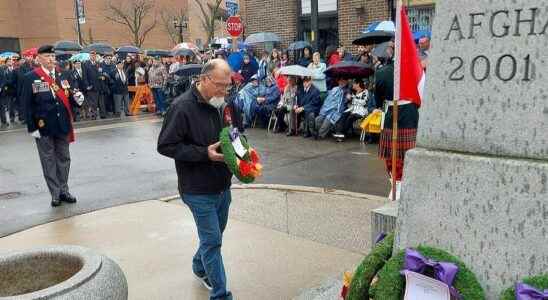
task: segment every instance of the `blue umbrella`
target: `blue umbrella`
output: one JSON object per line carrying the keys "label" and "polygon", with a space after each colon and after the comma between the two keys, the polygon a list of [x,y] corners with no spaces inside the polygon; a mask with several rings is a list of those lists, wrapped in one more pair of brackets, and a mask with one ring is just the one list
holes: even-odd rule
{"label": "blue umbrella", "polygon": [[86,61],[90,59],[90,57],[89,53],[77,53],[79,54],[75,54],[68,60],[71,61],[79,61],[81,62]]}
{"label": "blue umbrella", "polygon": [[233,52],[228,56],[227,61],[233,72],[238,72],[241,68],[241,66],[243,62],[243,54],[240,52]]}
{"label": "blue umbrella", "polygon": [[376,21],[378,22],[373,22],[361,33],[364,33],[376,31],[384,31],[395,32],[395,26],[394,22],[390,21]]}
{"label": "blue umbrella", "polygon": [[20,55],[14,52],[2,52],[4,53],[0,54],[0,57],[5,58],[7,58],[15,56],[19,56]]}

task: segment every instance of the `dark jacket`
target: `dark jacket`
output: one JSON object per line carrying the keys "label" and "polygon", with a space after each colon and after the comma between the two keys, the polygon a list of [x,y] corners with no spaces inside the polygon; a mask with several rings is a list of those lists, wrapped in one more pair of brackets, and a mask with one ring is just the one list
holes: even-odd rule
{"label": "dark jacket", "polygon": [[242,64],[241,70],[241,74],[244,79],[243,86],[249,82],[252,76],[256,74],[258,69],[254,68],[251,62],[247,64]]}
{"label": "dark jacket", "polygon": [[86,78],[86,75],[83,68],[81,74],[75,69],[72,70],[72,78],[73,82],[71,85],[73,89],[77,89],[83,92],[85,92],[88,85]]}
{"label": "dark jacket", "polygon": [[0,87],[2,88],[0,91],[2,97],[15,97],[17,94],[16,74],[16,70],[14,69],[10,70],[6,67],[4,67],[0,69]]}
{"label": "dark jacket", "polygon": [[114,95],[123,95],[127,93],[128,93],[128,77],[126,73],[122,70],[123,71],[125,76],[125,80],[123,81],[118,71],[118,69],[117,69],[112,73],[111,74],[111,90]]}
{"label": "dark jacket", "polygon": [[389,63],[376,71],[375,76],[375,102],[377,108],[382,109],[386,100],[393,100],[394,86],[394,67],[393,63]]}
{"label": "dark jacket", "polygon": [[[38,130],[42,136],[66,136],[70,131],[72,125],[70,119],[69,114],[62,102],[58,97],[54,97],[51,90],[40,91],[36,93],[33,92],[33,84],[41,82],[41,78],[34,71],[27,73],[24,77],[24,82],[22,94],[22,99],[26,107],[26,120],[28,132],[33,132]],[[56,81],[58,86],[61,87],[61,81],[67,79],[60,73],[56,71]],[[77,104],[72,101],[72,96],[69,96],[71,106]]]}
{"label": "dark jacket", "polygon": [[179,193],[200,194],[216,194],[230,188],[232,175],[225,163],[221,162],[213,162],[209,160],[207,147],[219,141],[219,135],[222,129],[222,120],[218,109],[206,103],[195,86],[176,99],[168,111],[159,136],[157,149],[160,154],[174,159],[178,178]]}
{"label": "dark jacket", "polygon": [[84,70],[88,86],[87,85],[86,91],[91,91],[99,93],[108,94],[108,76],[99,63],[94,64],[90,61],[86,61],[81,68]]}
{"label": "dark jacket", "polygon": [[28,62],[23,63],[25,64],[20,65],[18,69],[16,70],[17,84],[17,98],[20,99],[22,98],[22,94],[24,83],[24,78],[26,74],[32,70],[31,64]]}
{"label": "dark jacket", "polygon": [[297,102],[299,107],[304,107],[305,114],[312,113],[318,114],[320,110],[322,104],[320,96],[320,91],[313,85],[311,85],[308,91],[305,94],[304,88],[300,88],[297,97]]}

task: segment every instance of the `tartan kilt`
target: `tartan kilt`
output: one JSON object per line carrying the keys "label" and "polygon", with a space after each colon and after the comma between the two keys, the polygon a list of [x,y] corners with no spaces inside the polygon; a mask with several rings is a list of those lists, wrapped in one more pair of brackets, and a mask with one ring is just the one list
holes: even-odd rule
{"label": "tartan kilt", "polygon": [[[409,104],[398,106],[398,116],[397,153],[397,159],[403,161],[407,150],[415,148],[418,123],[419,118],[417,105],[411,103]],[[391,106],[387,112],[385,117],[384,128],[380,134],[379,149],[378,157],[384,160],[391,159],[392,155],[392,116],[393,114]]]}

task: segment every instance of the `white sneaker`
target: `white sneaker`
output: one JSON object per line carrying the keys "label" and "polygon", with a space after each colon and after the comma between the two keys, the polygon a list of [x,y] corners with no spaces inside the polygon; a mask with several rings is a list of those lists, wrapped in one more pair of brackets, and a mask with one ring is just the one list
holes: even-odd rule
{"label": "white sneaker", "polygon": [[208,276],[200,277],[198,275],[194,274],[194,275],[199,282],[200,280],[200,282],[206,289],[210,291],[212,290],[212,286],[207,277]]}

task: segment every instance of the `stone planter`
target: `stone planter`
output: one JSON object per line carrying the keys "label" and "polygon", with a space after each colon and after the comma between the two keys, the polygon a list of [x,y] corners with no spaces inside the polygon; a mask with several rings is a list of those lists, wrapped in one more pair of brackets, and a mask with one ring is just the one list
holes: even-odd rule
{"label": "stone planter", "polygon": [[128,294],[127,281],[120,267],[113,261],[105,256],[96,253],[89,249],[75,246],[56,246],[12,253],[0,257],[0,300],[8,300],[53,299],[57,300],[66,299],[84,299],[89,300],[96,299],[127,300]]}

